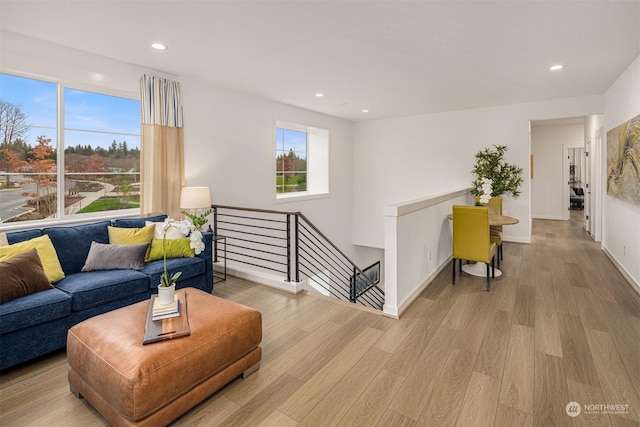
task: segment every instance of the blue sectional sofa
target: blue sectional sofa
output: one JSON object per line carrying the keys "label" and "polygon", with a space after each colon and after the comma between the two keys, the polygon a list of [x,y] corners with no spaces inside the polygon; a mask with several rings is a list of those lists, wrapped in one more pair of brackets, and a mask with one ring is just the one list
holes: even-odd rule
{"label": "blue sectional sofa", "polygon": [[[109,243],[108,226],[134,228],[145,227],[145,221],[162,222],[167,216],[103,221],[83,225],[52,227],[7,233],[8,243],[13,244],[47,234],[52,242],[65,275],[63,279],[53,284],[55,288],[19,297],[0,304],[0,371],[39,356],[65,347],[68,328],[88,318],[147,299],[156,292],[163,269],[163,260],[147,262],[142,270],[108,270],[81,272],[92,242]],[[202,233],[205,249],[193,258],[188,257],[167,259],[167,266],[170,273],[177,271],[183,272],[176,288],[194,287],[210,293],[213,289],[212,233]]]}

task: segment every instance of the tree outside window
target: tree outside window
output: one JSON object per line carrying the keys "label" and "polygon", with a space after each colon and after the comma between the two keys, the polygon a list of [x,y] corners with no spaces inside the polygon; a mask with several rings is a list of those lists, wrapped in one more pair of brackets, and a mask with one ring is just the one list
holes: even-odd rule
{"label": "tree outside window", "polygon": [[308,136],[306,132],[282,128],[276,128],[276,191],[278,194],[302,192],[307,192],[307,164]]}
{"label": "tree outside window", "polygon": [[[0,200],[0,222],[11,222],[59,218],[70,215],[124,209],[139,209],[139,140],[140,124],[139,101],[64,87],[64,105],[58,101],[58,84],[4,74],[0,74],[0,191],[4,191]],[[62,129],[60,142],[56,140],[58,128]]]}

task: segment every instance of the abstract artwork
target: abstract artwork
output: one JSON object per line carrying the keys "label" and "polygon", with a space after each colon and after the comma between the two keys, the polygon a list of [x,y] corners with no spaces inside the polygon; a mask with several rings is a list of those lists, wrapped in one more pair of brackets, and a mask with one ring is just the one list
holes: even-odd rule
{"label": "abstract artwork", "polygon": [[640,206],[640,114],[630,120],[612,129],[607,132],[607,194],[614,197],[633,203]]}

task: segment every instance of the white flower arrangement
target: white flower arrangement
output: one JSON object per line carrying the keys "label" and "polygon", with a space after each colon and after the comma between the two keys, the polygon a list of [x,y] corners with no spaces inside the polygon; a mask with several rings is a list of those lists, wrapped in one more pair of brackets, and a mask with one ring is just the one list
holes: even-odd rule
{"label": "white flower arrangement", "polygon": [[190,247],[194,250],[196,255],[200,254],[205,249],[205,245],[202,241],[202,234],[189,219],[179,221],[168,217],[167,220],[161,224],[157,225],[159,230],[163,235],[163,239],[166,238],[166,234],[169,229],[174,228],[176,229],[186,237],[190,237]]}
{"label": "white flower arrangement", "polygon": [[479,198],[481,204],[487,204],[491,198],[492,196],[492,180],[487,178],[483,178],[482,181],[481,190],[482,188],[482,193],[480,196],[480,200]]}
{"label": "white flower arrangement", "polygon": [[166,236],[168,231],[173,228],[177,230],[186,237],[190,237],[190,246],[194,251],[197,256],[199,254],[206,248],[202,240],[202,234],[194,225],[190,220],[186,220],[178,221],[168,217],[167,220],[161,224],[156,226],[163,237],[163,251],[164,271],[160,278],[161,283],[160,286],[169,287],[175,284],[183,272],[177,272],[170,276],[169,275],[167,269],[165,248],[166,244]]}

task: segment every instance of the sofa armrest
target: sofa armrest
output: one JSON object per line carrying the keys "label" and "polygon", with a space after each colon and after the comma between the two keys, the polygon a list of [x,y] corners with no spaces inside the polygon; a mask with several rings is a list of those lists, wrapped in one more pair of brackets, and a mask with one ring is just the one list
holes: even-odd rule
{"label": "sofa armrest", "polygon": [[213,233],[202,231],[202,236],[203,242],[205,246],[204,250],[196,256],[201,258],[205,260],[205,270],[207,283],[213,283]]}

